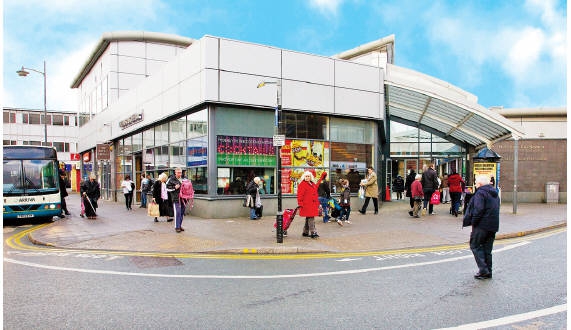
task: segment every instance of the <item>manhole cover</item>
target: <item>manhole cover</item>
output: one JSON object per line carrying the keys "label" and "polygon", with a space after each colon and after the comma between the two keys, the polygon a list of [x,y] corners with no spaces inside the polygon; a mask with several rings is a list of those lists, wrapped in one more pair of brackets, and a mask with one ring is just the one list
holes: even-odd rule
{"label": "manhole cover", "polygon": [[155,257],[133,256],[135,257],[130,257],[130,261],[134,263],[138,268],[154,268],[174,266],[182,265],[182,262],[177,259],[173,257]]}

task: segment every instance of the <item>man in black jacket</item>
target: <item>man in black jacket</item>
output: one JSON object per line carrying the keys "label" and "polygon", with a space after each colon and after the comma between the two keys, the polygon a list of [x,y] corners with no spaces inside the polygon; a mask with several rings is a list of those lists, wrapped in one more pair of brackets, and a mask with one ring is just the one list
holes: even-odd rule
{"label": "man in black jacket", "polygon": [[479,270],[474,277],[477,279],[485,279],[492,278],[492,251],[496,233],[499,229],[499,222],[500,200],[497,191],[494,186],[489,184],[489,177],[482,175],[476,177],[475,185],[477,189],[469,203],[463,219],[463,227],[472,226],[472,231],[470,237],[470,247],[472,251]]}
{"label": "man in black jacket", "polygon": [[185,230],[182,227],[182,223],[185,210],[184,203],[181,202],[179,197],[181,185],[182,175],[182,168],[175,168],[175,175],[170,177],[166,183],[167,191],[172,199],[175,219],[175,231],[178,233]]}
{"label": "man in black jacket", "polygon": [[438,190],[439,186],[437,173],[434,169],[434,165],[432,162],[429,166],[423,169],[422,178],[421,183],[422,181],[423,193],[424,193],[423,208],[422,214],[425,215],[426,213],[427,205],[428,203],[428,213],[432,215],[437,214],[433,210],[433,205],[429,203],[431,197],[435,190]]}
{"label": "man in black jacket", "polygon": [[329,182],[324,179],[321,183],[318,188],[318,199],[322,207],[323,213],[323,222],[325,223],[329,222],[328,203],[331,197],[330,198],[330,193]]}

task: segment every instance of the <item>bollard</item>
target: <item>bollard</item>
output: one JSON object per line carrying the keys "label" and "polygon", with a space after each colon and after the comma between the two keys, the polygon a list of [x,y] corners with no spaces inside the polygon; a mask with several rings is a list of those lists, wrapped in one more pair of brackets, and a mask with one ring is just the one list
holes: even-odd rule
{"label": "bollard", "polygon": [[276,216],[276,225],[277,223],[276,229],[276,233],[277,243],[283,243],[283,212],[279,211]]}

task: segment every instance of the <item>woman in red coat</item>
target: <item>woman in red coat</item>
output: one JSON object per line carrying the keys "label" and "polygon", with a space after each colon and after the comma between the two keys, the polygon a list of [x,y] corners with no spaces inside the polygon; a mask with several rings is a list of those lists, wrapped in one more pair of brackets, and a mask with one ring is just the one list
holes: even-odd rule
{"label": "woman in red coat", "polygon": [[462,190],[462,185],[464,182],[461,176],[455,171],[448,178],[448,182],[449,190],[452,202],[450,213],[457,217],[458,215],[461,198]]}
{"label": "woman in red coat", "polygon": [[317,233],[315,226],[315,217],[319,215],[319,209],[318,188],[321,182],[328,174],[324,171],[317,183],[313,183],[314,177],[313,173],[309,171],[305,171],[302,177],[302,181],[297,188],[297,196],[298,206],[300,207],[299,212],[300,216],[306,217],[305,223],[302,235],[305,237],[318,238],[319,236]]}

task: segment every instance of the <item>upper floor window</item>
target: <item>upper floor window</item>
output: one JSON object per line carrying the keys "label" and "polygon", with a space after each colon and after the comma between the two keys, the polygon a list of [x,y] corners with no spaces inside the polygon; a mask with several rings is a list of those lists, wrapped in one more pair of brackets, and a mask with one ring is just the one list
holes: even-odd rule
{"label": "upper floor window", "polygon": [[3,113],[3,117],[4,123],[15,123],[16,121],[16,115],[14,112],[4,111]]}

